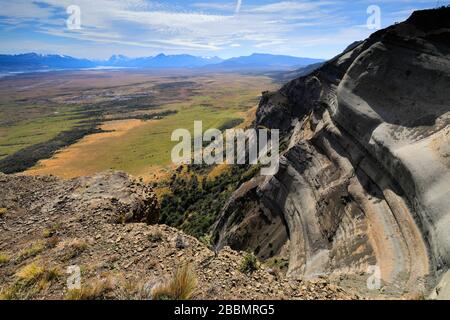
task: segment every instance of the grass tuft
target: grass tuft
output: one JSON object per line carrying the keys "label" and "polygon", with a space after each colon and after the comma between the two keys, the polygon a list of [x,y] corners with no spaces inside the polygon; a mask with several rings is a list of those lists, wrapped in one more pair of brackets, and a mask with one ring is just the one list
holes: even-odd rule
{"label": "grass tuft", "polygon": [[45,243],[42,241],[37,241],[27,248],[24,249],[19,252],[19,257],[18,257],[20,261],[33,257],[34,257],[41,253],[45,248]]}
{"label": "grass tuft", "polygon": [[198,281],[194,271],[193,270],[190,265],[185,265],[180,268],[178,268],[172,278],[167,283],[157,286],[152,290],[151,295],[154,300],[187,300],[191,298],[197,286]]}
{"label": "grass tuft", "polygon": [[7,209],[5,208],[0,208],[0,217],[2,217],[6,215],[7,211]]}
{"label": "grass tuft", "polygon": [[154,243],[162,241],[163,237],[163,235],[161,231],[160,230],[156,230],[148,235],[148,240],[153,243]]}
{"label": "grass tuft", "polygon": [[109,277],[105,278],[96,280],[80,289],[71,289],[66,293],[65,300],[100,300],[105,299],[105,295],[109,292],[114,289],[114,281]]}
{"label": "grass tuft", "polygon": [[11,259],[9,255],[5,252],[0,252],[0,265],[2,265],[8,263]]}
{"label": "grass tuft", "polygon": [[241,264],[240,268],[240,272],[249,274],[254,272],[254,271],[258,270],[258,261],[256,256],[252,253],[247,253],[244,258]]}
{"label": "grass tuft", "polygon": [[77,257],[83,253],[88,247],[88,243],[86,240],[80,239],[73,239],[67,246],[66,253],[65,253],[63,258],[65,261],[73,259]]}
{"label": "grass tuft", "polygon": [[62,274],[59,268],[55,267],[49,267],[48,265],[41,262],[32,262],[15,273],[16,280],[12,285],[4,289],[0,293],[0,300],[29,299],[43,290],[48,288],[52,282],[60,278]]}
{"label": "grass tuft", "polygon": [[50,238],[54,236],[59,230],[61,226],[59,225],[61,224],[56,223],[50,227],[43,230],[42,234],[44,238]]}
{"label": "grass tuft", "polygon": [[38,262],[34,262],[27,265],[21,269],[16,273],[16,277],[21,281],[27,284],[34,284],[38,282],[42,284],[46,284],[53,281],[61,276],[61,272],[58,267],[54,267],[50,268],[45,264]]}

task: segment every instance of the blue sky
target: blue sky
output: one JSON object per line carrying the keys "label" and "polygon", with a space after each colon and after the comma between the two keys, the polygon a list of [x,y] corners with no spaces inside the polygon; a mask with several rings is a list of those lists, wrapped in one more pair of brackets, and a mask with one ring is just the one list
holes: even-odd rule
{"label": "blue sky", "polygon": [[[353,41],[364,39],[374,31],[367,28],[367,8],[371,5],[378,5],[381,9],[381,27],[405,20],[413,10],[435,7],[439,5],[449,5],[450,1],[424,0],[356,0],[352,1],[334,0],[313,1],[301,0],[284,1],[266,0],[191,0],[176,1],[126,0],[0,0],[0,53],[9,54],[29,52],[61,54],[94,59],[104,59],[114,54],[123,54],[131,57],[155,55],[159,53],[174,54],[186,53],[201,56],[219,56],[226,58],[258,52],[320,58],[332,58]],[[68,16],[66,10],[71,5],[77,5],[81,11],[81,30],[68,30],[66,23]]]}

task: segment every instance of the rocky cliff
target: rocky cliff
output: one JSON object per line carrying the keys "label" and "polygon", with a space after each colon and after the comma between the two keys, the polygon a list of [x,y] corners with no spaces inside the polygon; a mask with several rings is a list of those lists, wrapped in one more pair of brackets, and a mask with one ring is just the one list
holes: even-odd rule
{"label": "rocky cliff", "polygon": [[274,177],[257,177],[240,188],[226,205],[215,227],[216,244],[218,248],[228,245],[235,249],[252,249],[263,259],[284,255],[289,258],[288,276],[310,278],[320,275],[335,275],[343,278],[360,279],[363,287],[370,266],[380,267],[384,290],[397,294],[412,292],[428,294],[450,266],[450,12],[450,8],[416,12],[406,21],[375,33],[367,40],[353,44],[343,53],[310,74],[292,81],[277,92],[264,94],[257,113],[256,126],[281,129],[288,146],[282,155],[280,171]]}

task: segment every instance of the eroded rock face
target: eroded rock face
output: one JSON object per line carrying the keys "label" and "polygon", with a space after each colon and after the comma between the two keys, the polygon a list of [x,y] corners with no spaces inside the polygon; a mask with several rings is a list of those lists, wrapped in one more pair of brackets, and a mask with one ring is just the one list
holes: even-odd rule
{"label": "eroded rock face", "polygon": [[[258,182],[252,189],[258,194],[257,206],[283,219],[271,221],[280,227],[285,224],[289,240],[290,254],[289,274],[293,276],[312,277],[322,274],[356,275],[366,272],[369,266],[379,266],[386,286],[401,292],[424,291],[435,283],[450,264],[450,39],[450,8],[417,12],[407,21],[376,33],[367,40],[352,47],[308,76],[290,82],[278,92],[265,94],[257,114],[257,124],[270,128],[279,128],[290,138],[290,146],[282,157],[281,168],[277,175]],[[229,239],[244,226],[228,223],[230,210],[235,204],[231,201],[221,215],[218,225],[228,225],[227,229],[218,231],[218,247],[228,244],[236,245]],[[254,235],[267,231],[264,225],[260,230],[254,230]],[[246,243],[253,243],[247,237]]]}

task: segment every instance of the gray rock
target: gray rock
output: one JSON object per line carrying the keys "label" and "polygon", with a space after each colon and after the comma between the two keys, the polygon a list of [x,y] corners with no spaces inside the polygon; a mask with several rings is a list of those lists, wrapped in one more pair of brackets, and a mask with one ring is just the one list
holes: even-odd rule
{"label": "gray rock", "polygon": [[[370,266],[380,267],[383,282],[391,286],[390,290],[424,292],[434,286],[450,264],[450,45],[450,8],[417,12],[405,22],[375,33],[367,40],[356,44],[309,75],[292,81],[275,93],[265,93],[257,112],[257,126],[280,129],[290,140],[289,147],[282,156],[280,170],[275,176],[264,179],[256,178],[242,186],[233,196],[222,212],[214,230],[217,249],[229,244],[233,249],[258,251],[260,259],[279,255],[284,245],[289,245],[289,275],[311,278],[321,275],[366,273]],[[248,211],[244,203],[253,203]]]}
{"label": "gray rock", "polygon": [[178,234],[175,240],[175,247],[178,249],[184,249],[189,247],[189,243],[187,239],[185,239],[182,235]]}

